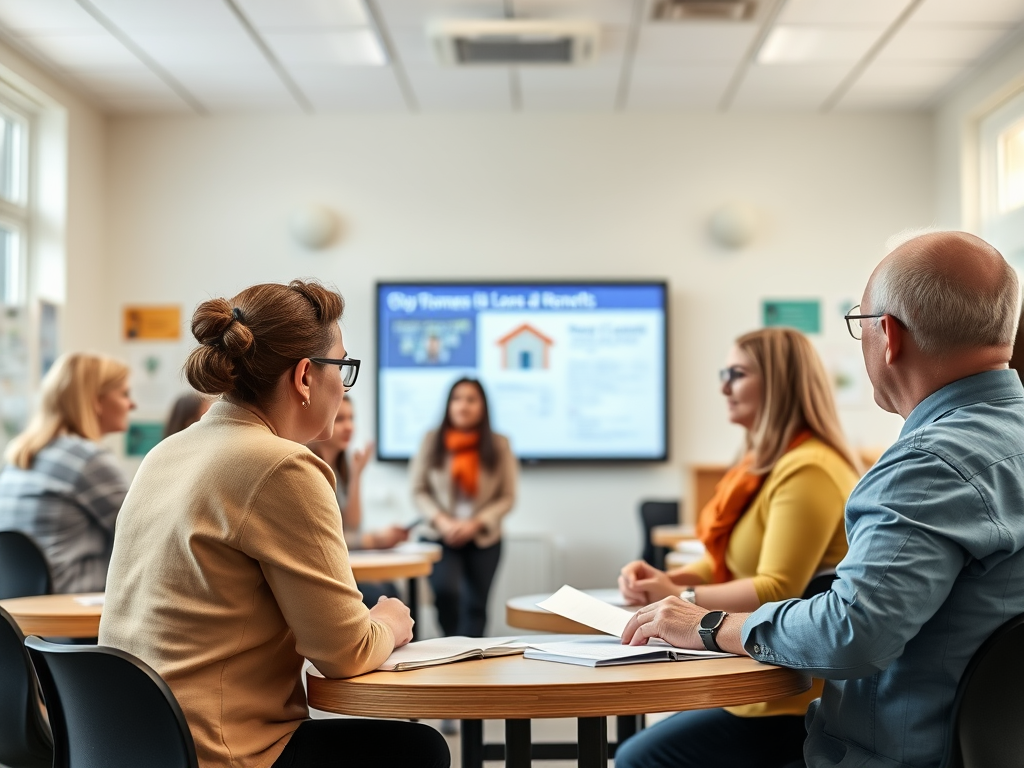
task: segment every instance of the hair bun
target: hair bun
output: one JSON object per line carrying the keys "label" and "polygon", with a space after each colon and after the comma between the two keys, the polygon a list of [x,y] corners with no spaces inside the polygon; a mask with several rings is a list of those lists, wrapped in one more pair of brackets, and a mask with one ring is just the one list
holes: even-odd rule
{"label": "hair bun", "polygon": [[244,354],[252,347],[254,340],[251,330],[244,325],[244,314],[240,308],[234,307],[224,298],[208,300],[199,305],[193,315],[191,326],[192,334],[201,345],[221,348],[230,358],[236,358]]}

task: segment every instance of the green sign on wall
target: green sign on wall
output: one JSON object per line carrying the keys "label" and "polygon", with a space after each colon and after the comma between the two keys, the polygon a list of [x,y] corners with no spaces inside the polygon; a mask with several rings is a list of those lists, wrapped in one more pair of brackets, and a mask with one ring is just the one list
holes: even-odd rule
{"label": "green sign on wall", "polygon": [[144,456],[162,439],[164,425],[159,422],[134,422],[129,425],[126,435],[126,455],[131,456]]}
{"label": "green sign on wall", "polygon": [[762,302],[763,327],[787,326],[808,334],[817,334],[821,332],[821,306],[818,300],[766,300]]}

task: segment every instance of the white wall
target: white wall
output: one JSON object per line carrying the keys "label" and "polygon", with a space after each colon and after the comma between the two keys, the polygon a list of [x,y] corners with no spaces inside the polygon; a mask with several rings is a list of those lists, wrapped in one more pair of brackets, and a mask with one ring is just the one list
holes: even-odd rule
{"label": "white wall", "polygon": [[[740,432],[726,424],[715,375],[734,336],[760,324],[760,298],[818,297],[824,301],[826,323],[820,346],[828,355],[855,363],[860,348],[846,333],[840,312],[856,301],[887,236],[904,227],[927,225],[933,218],[931,123],[926,117],[790,116],[490,117],[457,115],[440,117],[118,118],[109,122],[106,196],[108,257],[98,314],[82,321],[103,326],[105,348],[132,355],[118,340],[118,314],[123,303],[181,302],[187,313],[207,296],[230,295],[250,283],[311,275],[337,284],[349,302],[344,324],[347,347],[373,370],[373,281],[385,278],[480,278],[657,277],[671,281],[672,460],[668,464],[630,467],[528,467],[523,474],[519,504],[507,523],[513,531],[549,531],[565,545],[563,576],[578,587],[609,585],[622,562],[637,556],[641,545],[636,509],[640,498],[680,496],[684,463],[731,460],[739,446]],[[330,205],[346,219],[344,240],[325,253],[305,253],[287,239],[286,220],[292,207],[307,200]],[[719,249],[705,235],[705,218],[719,204],[735,198],[759,208],[764,219],[756,244],[737,254]],[[412,518],[402,466],[374,466],[366,480],[369,522]],[[877,411],[865,386],[858,404],[844,409],[844,421],[855,443],[870,445],[892,441],[900,421]],[[362,439],[372,436],[373,388],[371,374],[353,390]],[[186,346],[169,349],[179,365]]]}

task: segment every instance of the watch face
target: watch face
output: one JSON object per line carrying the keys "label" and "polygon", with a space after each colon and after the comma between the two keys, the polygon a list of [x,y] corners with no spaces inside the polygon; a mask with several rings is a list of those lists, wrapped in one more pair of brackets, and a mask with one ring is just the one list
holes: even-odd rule
{"label": "watch face", "polygon": [[714,629],[721,623],[724,618],[724,613],[721,611],[711,611],[703,616],[700,622],[700,628],[705,629]]}

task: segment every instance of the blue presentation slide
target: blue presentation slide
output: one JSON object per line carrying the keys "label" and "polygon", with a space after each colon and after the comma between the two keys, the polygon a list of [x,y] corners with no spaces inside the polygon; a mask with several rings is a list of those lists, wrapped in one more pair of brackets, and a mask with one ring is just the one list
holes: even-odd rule
{"label": "blue presentation slide", "polygon": [[493,429],[509,437],[516,455],[527,460],[569,460],[606,459],[661,460],[666,458],[665,367],[666,286],[662,283],[624,283],[536,284],[379,284],[378,290],[378,455],[383,459],[406,459],[415,454],[426,431],[440,425],[448,390],[463,375],[479,379],[487,392]]}

